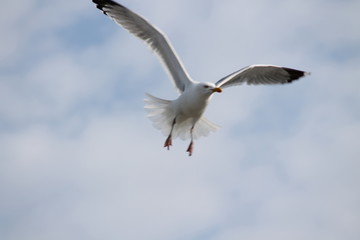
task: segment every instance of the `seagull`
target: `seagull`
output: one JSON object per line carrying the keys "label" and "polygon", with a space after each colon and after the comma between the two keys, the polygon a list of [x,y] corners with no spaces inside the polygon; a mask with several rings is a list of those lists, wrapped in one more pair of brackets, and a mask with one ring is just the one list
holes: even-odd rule
{"label": "seagull", "polygon": [[143,17],[120,4],[111,0],[92,0],[102,12],[128,31],[145,42],[158,56],[172,80],[180,95],[174,100],[167,100],[155,97],[150,94],[146,94],[145,103],[145,108],[154,127],[160,130],[167,137],[163,146],[168,149],[172,146],[172,139],[178,137],[185,140],[190,138],[190,143],[186,151],[190,157],[193,153],[194,140],[216,130],[218,126],[205,118],[203,114],[213,94],[222,92],[224,88],[240,85],[245,83],[250,85],[267,84],[286,84],[305,76],[309,74],[308,72],[280,66],[270,65],[252,65],[245,67],[226,76],[214,83],[207,82],[205,83],[194,81],[190,76],[184,67],[180,59],[165,34],[155,26],[151,24]]}

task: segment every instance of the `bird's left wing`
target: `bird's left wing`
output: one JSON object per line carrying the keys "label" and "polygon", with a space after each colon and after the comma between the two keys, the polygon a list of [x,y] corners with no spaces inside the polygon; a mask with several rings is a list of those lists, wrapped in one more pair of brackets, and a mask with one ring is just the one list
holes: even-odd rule
{"label": "bird's left wing", "polygon": [[183,92],[188,84],[192,81],[170,43],[162,32],[142,17],[123,6],[111,0],[92,0],[96,5],[104,14],[108,16],[131,33],[146,42],[159,56],[172,78],[176,86],[180,92]]}
{"label": "bird's left wing", "polygon": [[246,67],[235,72],[217,81],[215,85],[222,88],[239,85],[245,83],[250,85],[265,84],[281,84],[290,83],[295,80],[297,80],[302,77],[310,73],[299,70],[271,65],[252,65],[247,67]]}

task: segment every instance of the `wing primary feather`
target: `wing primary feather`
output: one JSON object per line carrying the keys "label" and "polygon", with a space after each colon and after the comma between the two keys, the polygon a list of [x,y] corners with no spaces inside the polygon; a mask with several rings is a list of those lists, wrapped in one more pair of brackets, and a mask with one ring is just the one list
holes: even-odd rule
{"label": "wing primary feather", "polygon": [[282,67],[271,65],[251,65],[230,74],[216,82],[216,86],[224,88],[232,86],[240,85],[246,82],[248,85],[267,84],[285,84],[297,80],[306,75],[310,74],[310,73],[303,71],[290,68],[286,67]]}
{"label": "wing primary feather", "polygon": [[310,73],[303,71],[290,68],[283,67],[283,68],[289,75],[290,76],[287,82],[287,83],[291,83],[292,81],[297,80],[300,78],[310,74]]}
{"label": "wing primary feather", "polygon": [[124,28],[148,44],[160,58],[165,67],[166,70],[172,78],[175,85],[180,92],[183,92],[185,89],[192,81],[184,66],[166,37],[161,31],[151,24],[141,16],[133,12],[124,6],[112,0],[92,0],[96,5],[102,12]]}

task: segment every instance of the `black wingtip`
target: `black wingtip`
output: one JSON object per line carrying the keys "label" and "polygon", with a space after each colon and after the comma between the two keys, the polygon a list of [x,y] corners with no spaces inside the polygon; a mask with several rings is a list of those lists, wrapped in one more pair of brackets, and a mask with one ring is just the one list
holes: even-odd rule
{"label": "black wingtip", "polygon": [[92,0],[93,3],[97,5],[95,6],[100,10],[106,15],[106,12],[102,9],[104,8],[106,3],[107,3],[107,1],[99,0]]}
{"label": "black wingtip", "polygon": [[284,68],[286,67],[282,68],[289,74],[289,78],[287,82],[287,83],[291,83],[293,81],[298,80],[298,79],[307,75],[310,75],[310,72],[307,72],[303,71],[290,68]]}
{"label": "black wingtip", "polygon": [[110,8],[114,6],[116,6],[120,7],[125,8],[124,6],[114,1],[110,0],[92,0],[93,3],[97,5],[95,6],[100,10],[106,15],[107,15],[107,11],[104,10],[104,7],[110,7]]}

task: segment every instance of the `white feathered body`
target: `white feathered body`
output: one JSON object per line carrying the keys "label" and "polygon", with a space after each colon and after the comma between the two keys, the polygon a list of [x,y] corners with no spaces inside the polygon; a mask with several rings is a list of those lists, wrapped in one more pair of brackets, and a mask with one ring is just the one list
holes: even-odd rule
{"label": "white feathered body", "polygon": [[[184,140],[189,139],[190,137],[190,130],[194,125],[193,136],[196,139],[200,137],[205,136],[219,128],[219,127],[202,116],[211,97],[210,91],[204,91],[201,84],[192,84],[176,99],[172,101],[158,98],[148,94],[145,100],[145,108],[148,113],[148,117],[152,120],[154,127],[162,131],[162,132],[166,137],[171,130],[174,119],[175,119],[176,123],[173,130],[173,138],[179,137]],[[200,94],[194,94],[194,92],[198,92]]]}

